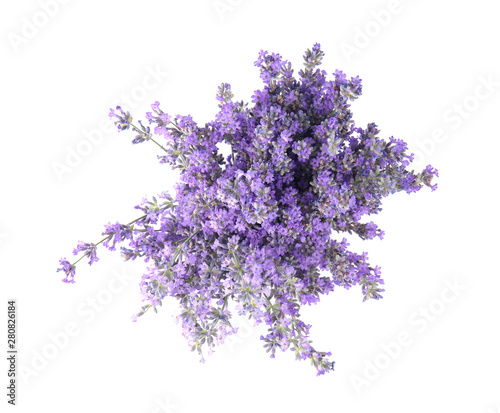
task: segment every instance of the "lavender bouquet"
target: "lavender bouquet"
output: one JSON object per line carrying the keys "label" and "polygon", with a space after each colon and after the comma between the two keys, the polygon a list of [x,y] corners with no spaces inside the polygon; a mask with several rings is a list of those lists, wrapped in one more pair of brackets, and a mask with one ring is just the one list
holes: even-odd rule
{"label": "lavender bouquet", "polygon": [[[224,82],[218,89],[219,111],[213,121],[200,128],[189,115],[170,117],[156,101],[146,116],[150,126],[134,125],[130,114],[117,107],[109,113],[120,131],[131,129],[136,133],[133,144],[152,140],[160,149],[159,161],[180,169],[180,180],[175,187],[175,197],[165,192],[136,206],[143,214],[128,224],[106,224],[102,239],[96,243],[79,242],[73,253],[82,255],[74,264],[61,258],[59,271],[65,272],[64,282],[74,283],[75,264],[86,256],[90,265],[97,261],[96,248],[100,244],[114,252],[118,243],[128,242],[120,248],[124,260],[143,258],[149,265],[139,284],[145,304],[133,321],[151,308],[155,311],[169,295],[179,300],[180,311],[177,317],[192,351],[197,350],[203,363],[202,345],[207,345],[209,353],[237,330],[230,323],[229,299],[235,301],[238,314],[253,318],[255,325],[265,322],[269,327],[267,335],[260,338],[273,359],[277,348],[294,351],[297,360],[310,359],[319,376],[332,369],[331,352],[316,351],[309,336],[311,326],[300,319],[301,305],[316,303],[337,286],[347,288],[360,285],[364,300],[381,298],[383,282],[379,266],[369,266],[366,253],[349,252],[346,239],[332,240],[331,233],[354,233],[363,239],[382,238],[384,233],[372,222],[361,222],[362,217],[380,212],[382,198],[399,191],[416,192],[424,185],[436,190],[431,179],[439,173],[429,165],[419,173],[406,169],[413,159],[404,141],[392,138],[381,139],[376,125],[370,122],[365,129],[354,126],[349,102],[362,94],[361,80],[357,77],[349,79],[340,71],[335,71],[333,80],[327,80],[325,71],[318,69],[324,55],[318,43],[304,54],[304,67],[295,79],[290,63],[277,54],[261,51],[256,63],[265,87],[252,95],[253,106],[234,101],[230,85]],[[226,159],[220,152],[224,143],[231,149]]]}

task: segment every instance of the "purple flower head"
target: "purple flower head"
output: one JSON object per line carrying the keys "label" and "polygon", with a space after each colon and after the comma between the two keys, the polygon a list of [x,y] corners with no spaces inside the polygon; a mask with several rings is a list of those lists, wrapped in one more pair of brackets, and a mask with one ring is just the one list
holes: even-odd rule
{"label": "purple flower head", "polygon": [[150,140],[151,139],[150,128],[149,126],[144,126],[140,120],[139,122],[140,128],[133,127],[134,131],[138,132],[138,134],[132,141],[133,144],[135,144]]}
{"label": "purple flower head", "polygon": [[132,121],[132,116],[131,118],[130,112],[124,112],[120,106],[116,106],[116,111],[111,108],[110,110],[109,117],[114,118],[112,117],[116,118],[115,122],[114,122],[118,129],[120,131],[129,129],[130,126]]}
{"label": "purple flower head", "polygon": [[[156,310],[168,296],[178,300],[179,310],[176,320],[182,323],[182,333],[193,351],[197,351],[204,362],[202,347],[207,347],[209,352],[237,330],[231,325],[230,299],[235,302],[236,314],[251,316],[256,324],[267,323],[268,333],[260,339],[272,359],[278,351],[294,351],[296,360],[310,360],[319,376],[333,370],[334,362],[329,360],[331,353],[315,349],[310,338],[311,325],[301,319],[301,306],[317,304],[337,287],[360,289],[363,301],[381,299],[384,285],[380,268],[370,264],[367,253],[350,252],[344,233],[355,234],[364,240],[383,239],[384,233],[374,222],[365,220],[382,210],[382,198],[397,192],[413,193],[425,186],[436,189],[433,179],[439,172],[429,165],[421,172],[406,169],[414,159],[405,141],[390,137],[386,140],[374,122],[362,127],[355,124],[350,102],[362,95],[362,85],[360,77],[349,77],[337,69],[330,79],[326,71],[318,69],[325,55],[317,42],[304,53],[304,66],[295,78],[291,64],[276,53],[260,52],[254,65],[259,68],[264,87],[253,92],[251,104],[236,102],[230,84],[222,83],[217,89],[218,110],[213,121],[199,126],[190,115],[172,117],[160,109],[158,101],[145,116],[151,129],[140,122],[134,127],[130,114],[118,107],[110,112],[119,130],[131,128],[136,135],[133,143],[152,141],[160,150],[159,161],[178,170],[180,178],[174,187],[175,193],[164,192],[135,206],[142,216],[127,224],[107,223],[101,242],[94,244],[80,242],[74,250],[96,262],[95,249],[99,243],[114,251],[118,242],[128,244],[119,248],[125,262],[141,256],[148,265],[140,283],[141,296],[146,303],[133,321],[151,309]],[[61,263],[67,282],[73,282],[75,266],[63,259]]]}
{"label": "purple flower head", "polygon": [[220,102],[219,107],[222,107],[224,103],[228,103],[231,102],[231,101],[234,96],[232,92],[231,91],[231,86],[227,83],[223,83],[219,86],[217,91],[216,100]]}
{"label": "purple flower head", "polygon": [[[122,242],[123,240],[132,238],[132,229],[130,225],[124,225],[117,222],[114,224],[109,223],[105,225],[105,231],[101,234],[107,236],[105,240],[103,241],[103,245],[109,249],[109,250],[114,252],[116,243]],[[110,246],[110,241],[112,243]]]}
{"label": "purple flower head", "polygon": [[86,255],[89,259],[89,265],[92,265],[93,263],[98,261],[99,259],[96,255],[96,245],[92,243],[85,243],[81,241],[79,241],[77,246],[73,251],[73,255],[77,255],[81,252],[83,252],[85,257]]}
{"label": "purple flower head", "polygon": [[303,57],[304,59],[306,68],[310,69],[321,64],[321,62],[325,54],[324,53],[321,49],[319,43],[315,43],[312,49],[308,49]]}
{"label": "purple flower head", "polygon": [[65,259],[67,258],[61,258],[59,262],[61,267],[56,270],[59,271],[57,272],[62,271],[65,273],[65,277],[62,281],[66,283],[74,283],[75,270],[75,266],[70,263],[70,262]]}

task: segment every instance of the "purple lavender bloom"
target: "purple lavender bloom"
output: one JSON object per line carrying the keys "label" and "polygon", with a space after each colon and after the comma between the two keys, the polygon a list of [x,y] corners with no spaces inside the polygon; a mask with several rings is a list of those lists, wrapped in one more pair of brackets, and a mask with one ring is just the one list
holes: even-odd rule
{"label": "purple lavender bloom", "polygon": [[66,283],[74,283],[75,270],[75,266],[70,263],[70,262],[65,259],[67,258],[61,258],[59,262],[61,267],[56,271],[62,271],[65,273],[65,277],[62,281]]}
{"label": "purple lavender bloom", "polygon": [[132,116],[131,118],[130,112],[124,112],[120,106],[116,106],[116,112],[115,110],[111,108],[110,110],[109,117],[118,119],[114,122],[118,129],[120,131],[129,129],[130,126],[132,121]]}
{"label": "purple lavender bloom", "polygon": [[[105,225],[105,230],[102,234],[108,237],[103,241],[103,245],[111,251],[116,251],[115,244],[121,242],[126,239],[132,239],[132,229],[130,225],[124,225],[117,222],[114,224],[109,223]],[[112,244],[110,245],[111,240]]]}
{"label": "purple lavender bloom", "polygon": [[89,259],[89,265],[92,265],[93,263],[98,261],[99,259],[96,255],[96,245],[92,243],[85,243],[81,241],[79,241],[77,246],[73,251],[73,255],[77,255],[81,252],[83,252],[85,257],[86,255]]}
{"label": "purple lavender bloom", "polygon": [[[264,85],[251,96],[253,105],[235,101],[230,84],[222,83],[217,89],[218,112],[214,120],[201,127],[189,116],[171,116],[161,110],[159,102],[154,102],[146,116],[149,126],[133,126],[131,114],[118,107],[109,113],[120,131],[131,128],[137,134],[132,143],[152,141],[163,151],[158,160],[181,172],[173,197],[165,192],[136,206],[144,215],[128,224],[107,224],[101,241],[95,244],[80,242],[73,252],[89,257],[89,264],[96,261],[96,246],[100,243],[113,251],[118,243],[128,243],[120,248],[124,261],[142,257],[149,265],[140,282],[141,295],[146,303],[133,321],[152,308],[155,312],[167,297],[176,298],[180,307],[177,321],[182,323],[182,332],[192,350],[196,350],[204,361],[202,347],[208,347],[209,353],[229,335],[235,332],[227,306],[230,299],[236,302],[236,314],[252,316],[256,324],[267,323],[268,334],[261,337],[266,351],[274,358],[278,349],[294,351],[296,360],[310,360],[319,376],[334,370],[330,352],[317,351],[309,338],[311,326],[300,319],[301,306],[318,304],[322,296],[334,291],[336,287],[360,289],[363,300],[381,300],[384,283],[379,266],[370,266],[367,253],[351,252],[343,233],[355,234],[364,240],[383,239],[385,233],[373,222],[363,222],[365,218],[382,210],[382,198],[398,192],[414,193],[426,186],[436,190],[433,180],[439,172],[430,165],[420,172],[406,169],[414,159],[405,141],[393,138],[383,139],[375,122],[363,128],[355,125],[350,103],[362,94],[362,85],[360,77],[349,77],[338,69],[329,80],[327,72],[319,69],[325,54],[318,43],[304,53],[304,66],[295,78],[291,64],[278,54],[261,51],[255,61]],[[60,270],[66,273],[65,282],[74,283],[75,266],[62,258]]]}

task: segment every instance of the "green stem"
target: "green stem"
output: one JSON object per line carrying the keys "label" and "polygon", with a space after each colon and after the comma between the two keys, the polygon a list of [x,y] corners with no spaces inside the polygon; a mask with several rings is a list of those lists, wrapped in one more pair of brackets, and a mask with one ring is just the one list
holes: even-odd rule
{"label": "green stem", "polygon": [[182,134],[183,133],[179,127],[174,123],[172,122],[168,122],[168,124],[173,126],[178,132]]}
{"label": "green stem", "polygon": [[271,308],[272,308],[272,304],[271,304],[270,300],[264,292],[263,295]]}
{"label": "green stem", "polygon": [[270,300],[273,296],[274,294],[270,295],[272,296],[268,298],[266,294],[264,293],[262,293],[269,305],[271,309],[273,314],[278,322],[279,320],[279,319],[278,315],[275,310],[273,305],[271,304]]}
{"label": "green stem", "polygon": [[[111,238],[114,234],[114,233],[111,234],[105,237],[95,244],[94,243],[94,248],[106,240]],[[136,222],[140,220],[145,218],[148,215],[144,215],[134,220],[127,224],[127,225],[131,225]],[[77,264],[81,259],[88,255],[88,253],[87,253],[83,255],[80,258],[72,264],[73,266]]]}
{"label": "green stem", "polygon": [[176,242],[180,242],[184,241],[183,243],[176,248],[176,251],[174,255],[173,262],[170,264],[168,265],[173,265],[177,263],[177,261],[180,256],[182,252],[183,247],[198,233],[201,231],[201,228],[199,229],[188,237],[188,238]]}
{"label": "green stem", "polygon": [[[148,134],[147,135],[147,140],[151,140],[163,150],[167,153],[169,152],[162,146],[162,145],[157,142]],[[130,125],[131,125],[134,131],[144,136],[145,132],[139,129],[138,127],[131,123]]]}
{"label": "green stem", "polygon": [[167,153],[169,152],[162,146],[162,145],[157,142],[152,138],[150,137],[149,139],[152,141]]}

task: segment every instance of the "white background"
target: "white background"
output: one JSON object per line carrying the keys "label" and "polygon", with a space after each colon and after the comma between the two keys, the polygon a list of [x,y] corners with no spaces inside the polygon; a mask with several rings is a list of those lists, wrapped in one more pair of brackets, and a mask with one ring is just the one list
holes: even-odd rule
{"label": "white background", "polygon": [[[18,407],[19,412],[193,412],[198,411],[239,412],[419,412],[492,413],[500,409],[499,303],[497,171],[500,73],[498,12],[493,1],[295,1],[167,1],[86,1],[55,3],[33,1],[1,3],[1,99],[0,308],[2,352],[6,345],[7,298],[18,300]],[[111,106],[129,99],[134,119],[142,119],[156,99],[170,114],[191,114],[200,125],[212,119],[217,111],[216,88],[223,82],[231,83],[236,99],[248,101],[261,84],[254,62],[261,49],[279,53],[300,70],[304,51],[318,41],[327,55],[322,66],[330,75],[337,69],[363,80],[363,96],[353,103],[354,119],[360,127],[375,121],[385,139],[392,135],[407,141],[420,169],[430,163],[441,172],[436,193],[425,188],[415,195],[398,194],[386,199],[383,212],[372,218],[387,232],[384,241],[351,241],[353,250],[368,252],[372,265],[381,265],[387,288],[383,300],[363,303],[359,287],[325,296],[318,305],[301,309],[302,318],[312,325],[311,337],[317,350],[332,351],[336,372],[318,377],[308,361],[295,362],[293,352],[278,352],[275,360],[268,358],[259,339],[267,327],[252,328],[236,316],[233,324],[242,326],[242,333],[201,364],[172,319],[177,303],[167,302],[158,314],[149,313],[134,324],[129,318],[142,306],[138,286],[145,263],[123,263],[118,253],[102,250],[97,265],[78,264],[75,285],[65,285],[56,271],[60,257],[74,258],[71,253],[78,240],[97,242],[106,222],[127,222],[138,216],[134,206],[143,198],[172,187],[177,175],[157,162],[154,144],[131,145],[133,133],[109,131],[103,124]],[[7,366],[2,363],[0,411],[6,411]],[[68,169],[58,175],[53,167],[64,164]],[[159,72],[156,83],[148,77],[149,71]],[[406,333],[404,345],[394,343]]]}

